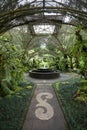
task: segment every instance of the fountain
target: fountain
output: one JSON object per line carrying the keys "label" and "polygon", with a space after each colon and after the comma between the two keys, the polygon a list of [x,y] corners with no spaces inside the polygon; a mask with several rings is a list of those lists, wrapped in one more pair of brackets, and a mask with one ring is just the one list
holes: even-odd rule
{"label": "fountain", "polygon": [[60,74],[58,70],[54,70],[49,68],[50,67],[46,67],[49,65],[45,62],[44,61],[42,58],[41,66],[43,66],[37,69],[35,69],[31,71],[29,71],[29,76],[33,78],[42,79],[53,79],[58,78]]}
{"label": "fountain", "polygon": [[53,70],[49,68],[37,68],[39,69],[35,69],[29,72],[29,76],[33,78],[42,79],[53,79],[58,78],[60,74],[58,70]]}

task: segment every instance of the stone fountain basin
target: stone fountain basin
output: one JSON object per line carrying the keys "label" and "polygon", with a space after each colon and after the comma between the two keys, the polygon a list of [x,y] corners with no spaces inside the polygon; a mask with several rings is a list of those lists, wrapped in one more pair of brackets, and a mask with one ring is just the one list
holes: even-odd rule
{"label": "stone fountain basin", "polygon": [[54,70],[47,68],[48,69],[39,68],[41,69],[36,69],[29,72],[29,76],[33,78],[42,79],[54,79],[59,77],[60,75],[59,71],[58,70]]}

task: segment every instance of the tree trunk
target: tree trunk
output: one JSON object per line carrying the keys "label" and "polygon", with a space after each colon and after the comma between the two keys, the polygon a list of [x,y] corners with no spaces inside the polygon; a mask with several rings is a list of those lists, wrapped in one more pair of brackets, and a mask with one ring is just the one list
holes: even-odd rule
{"label": "tree trunk", "polygon": [[65,70],[68,70],[69,67],[68,66],[67,55],[68,54],[64,54],[65,64]]}
{"label": "tree trunk", "polygon": [[76,68],[78,69],[79,67],[79,60],[77,56],[75,59]]}

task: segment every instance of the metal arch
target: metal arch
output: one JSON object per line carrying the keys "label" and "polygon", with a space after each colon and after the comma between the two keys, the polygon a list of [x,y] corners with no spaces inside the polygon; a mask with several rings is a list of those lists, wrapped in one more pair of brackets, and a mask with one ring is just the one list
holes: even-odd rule
{"label": "metal arch", "polygon": [[[10,4],[8,0],[7,1],[7,3],[4,3],[3,0],[1,0],[0,5],[1,6],[0,11],[0,33],[2,33],[16,26],[24,25],[25,24],[29,24],[31,27],[31,34],[34,34],[33,26],[34,24],[38,24],[42,23],[43,24],[47,24],[51,25],[51,24],[55,25],[55,29],[54,33],[58,33],[58,31],[62,24],[68,24],[76,26],[80,24],[81,25],[86,28],[87,28],[87,0],[79,0],[79,3],[78,0],[58,0],[42,0],[44,1],[38,0],[31,0],[23,5],[24,4],[19,4],[24,0],[11,0],[10,2]],[[70,16],[72,20],[68,22],[65,22],[64,19],[66,16]],[[14,4],[11,3],[14,2]],[[74,20],[74,22],[71,21]],[[47,14],[49,15],[46,15]]]}

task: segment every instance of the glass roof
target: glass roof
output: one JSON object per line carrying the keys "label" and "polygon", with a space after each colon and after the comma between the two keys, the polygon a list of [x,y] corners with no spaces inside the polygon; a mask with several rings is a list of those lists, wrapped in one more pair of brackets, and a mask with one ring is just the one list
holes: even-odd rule
{"label": "glass roof", "polygon": [[34,26],[34,30],[36,34],[53,34],[55,27],[55,25],[34,25],[33,28]]}
{"label": "glass roof", "polygon": [[87,0],[0,0],[0,33],[4,32],[14,27],[23,25],[28,24],[29,24],[31,32],[31,33],[35,31],[35,33],[49,33],[51,34],[55,32],[56,33],[58,33],[59,29],[62,25],[62,24],[66,24],[74,26],[76,26],[80,25],[86,28],[87,28]]}
{"label": "glass roof", "polygon": [[32,5],[36,7],[49,6],[56,6],[61,3],[66,3],[67,5],[68,1],[69,0],[19,0],[19,4],[22,5],[27,4],[25,3],[30,3]]}

